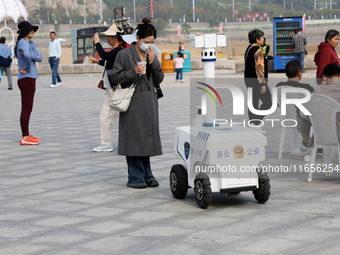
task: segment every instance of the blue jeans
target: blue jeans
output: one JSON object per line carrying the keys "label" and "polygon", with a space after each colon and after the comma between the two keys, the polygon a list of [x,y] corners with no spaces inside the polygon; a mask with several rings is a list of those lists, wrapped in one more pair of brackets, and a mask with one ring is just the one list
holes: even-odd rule
{"label": "blue jeans", "polygon": [[295,59],[300,61],[302,69],[303,72],[304,68],[304,64],[305,52],[300,52],[302,53],[294,53],[294,55]]}
{"label": "blue jeans", "polygon": [[176,80],[181,79],[179,80],[183,80],[183,68],[177,68],[175,69],[176,73]]}
{"label": "blue jeans", "polygon": [[126,159],[128,167],[128,185],[132,185],[148,183],[153,180],[156,180],[152,173],[150,163],[150,157],[147,156],[143,157],[134,157],[126,156]]}
{"label": "blue jeans", "polygon": [[56,85],[56,81],[59,82],[61,82],[61,79],[58,73],[59,59],[59,57],[57,61],[54,56],[49,58],[49,62],[52,72],[52,84]]}

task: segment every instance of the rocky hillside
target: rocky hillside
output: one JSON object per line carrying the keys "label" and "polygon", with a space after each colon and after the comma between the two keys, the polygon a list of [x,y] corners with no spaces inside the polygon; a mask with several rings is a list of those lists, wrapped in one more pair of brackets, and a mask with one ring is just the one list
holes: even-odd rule
{"label": "rocky hillside", "polygon": [[[81,15],[83,14],[83,0],[22,0],[22,1],[28,12],[28,13],[32,13],[32,12],[37,9],[40,4],[40,8],[45,7],[49,7],[55,9],[59,6],[60,6],[67,10],[74,10],[78,9]],[[99,14],[99,0],[86,0],[87,13],[88,12],[90,12],[94,14]],[[103,3],[103,8],[104,10],[105,6]]]}

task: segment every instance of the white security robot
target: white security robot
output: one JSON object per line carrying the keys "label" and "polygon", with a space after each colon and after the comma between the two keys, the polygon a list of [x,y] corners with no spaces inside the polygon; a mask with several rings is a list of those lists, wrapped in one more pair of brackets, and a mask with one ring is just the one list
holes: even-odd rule
{"label": "white security robot", "polygon": [[[252,191],[256,200],[260,203],[264,203],[269,199],[270,193],[270,181],[267,174],[262,172],[258,167],[259,163],[265,159],[265,147],[267,144],[267,140],[265,136],[257,130],[251,128],[240,126],[236,126],[216,125],[216,107],[212,99],[202,94],[201,111],[192,125],[176,128],[175,133],[174,150],[176,155],[182,159],[182,164],[177,164],[172,166],[169,179],[170,183],[170,188],[174,197],[178,199],[182,199],[186,197],[188,188],[193,187],[198,206],[204,209],[210,205],[212,198],[212,192],[219,192],[229,194],[237,194],[243,191]],[[204,68],[204,78],[215,78],[215,69],[216,53],[215,48],[218,46],[226,46],[226,40],[225,35],[206,34],[202,36],[191,36],[191,47],[202,47],[202,60]],[[209,86],[213,90],[214,86]]]}

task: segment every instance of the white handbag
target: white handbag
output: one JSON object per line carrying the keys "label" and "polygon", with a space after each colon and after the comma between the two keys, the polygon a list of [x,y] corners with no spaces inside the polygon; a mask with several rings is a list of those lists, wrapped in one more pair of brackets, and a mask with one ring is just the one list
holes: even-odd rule
{"label": "white handbag", "polygon": [[137,82],[135,82],[128,88],[122,88],[121,85],[117,85],[117,87],[115,87],[111,99],[110,107],[115,110],[119,112],[125,112],[127,111],[131,101],[131,99],[134,93]]}

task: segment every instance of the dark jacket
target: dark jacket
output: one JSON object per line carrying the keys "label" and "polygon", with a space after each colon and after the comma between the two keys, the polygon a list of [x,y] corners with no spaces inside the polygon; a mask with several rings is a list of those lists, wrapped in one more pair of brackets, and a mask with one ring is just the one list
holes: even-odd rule
{"label": "dark jacket", "polygon": [[120,113],[119,120],[119,131],[118,154],[120,155],[141,157],[144,156],[153,156],[162,154],[162,149],[159,130],[158,101],[155,88],[155,84],[160,84],[163,80],[164,74],[161,70],[160,64],[156,56],[152,63],[147,65],[147,73],[138,77],[134,69],[137,63],[141,61],[139,56],[135,48],[135,44],[132,44],[131,47],[124,49],[118,53],[112,72],[111,80],[114,83],[120,84],[124,87],[129,87],[136,81],[138,81],[136,88],[129,107],[127,111]]}
{"label": "dark jacket", "polygon": [[307,89],[309,92],[313,92],[314,90],[314,88],[308,84],[304,83],[302,83],[295,81],[288,81],[284,82],[280,82],[275,86],[278,87],[285,86],[289,86],[294,87]]}
{"label": "dark jacket", "polygon": [[[257,70],[255,54],[258,53],[261,55],[262,61],[262,65],[266,66],[265,65],[263,54],[263,51],[261,47],[256,45],[249,45],[246,50],[244,55],[245,63],[244,80],[247,87],[251,87],[256,88],[254,87],[266,85],[266,81],[264,79],[266,74],[265,73],[265,66],[262,73]],[[262,78],[259,76],[263,76]],[[259,80],[263,80],[262,82]]]}
{"label": "dark jacket", "polygon": [[[98,53],[101,59],[100,60],[98,64],[102,66],[104,66],[106,60],[106,65],[105,69],[108,70],[112,70],[116,57],[118,52],[124,48],[120,46],[119,46],[107,52],[105,51],[100,43],[96,43],[95,46]],[[115,86],[115,85],[110,79],[110,83],[111,87]]]}
{"label": "dark jacket", "polygon": [[331,63],[340,64],[338,56],[335,50],[330,44],[326,42],[323,42],[319,44],[317,53],[316,53],[314,57],[314,61],[317,66],[317,71],[316,75],[317,83],[321,85],[323,78],[323,70],[325,66]]}

